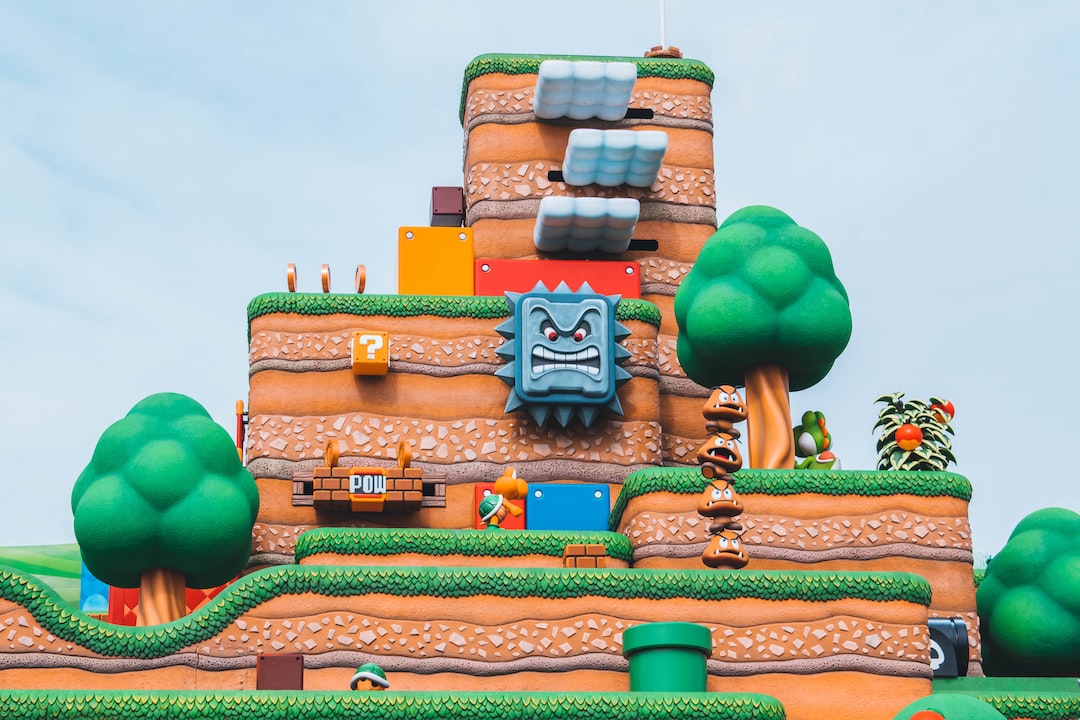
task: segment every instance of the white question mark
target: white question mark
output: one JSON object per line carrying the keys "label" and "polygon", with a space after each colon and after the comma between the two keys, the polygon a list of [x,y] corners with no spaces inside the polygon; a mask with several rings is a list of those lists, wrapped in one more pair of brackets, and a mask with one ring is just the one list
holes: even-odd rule
{"label": "white question mark", "polygon": [[367,360],[374,360],[376,351],[383,347],[383,340],[381,335],[373,334],[364,334],[359,336],[359,342],[366,347],[367,355]]}

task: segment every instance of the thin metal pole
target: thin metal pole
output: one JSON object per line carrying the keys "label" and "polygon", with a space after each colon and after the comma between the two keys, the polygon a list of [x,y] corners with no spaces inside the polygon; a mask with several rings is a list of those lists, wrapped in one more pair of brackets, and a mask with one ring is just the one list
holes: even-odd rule
{"label": "thin metal pole", "polygon": [[660,45],[662,49],[667,49],[666,36],[665,20],[666,14],[665,9],[666,5],[665,0],[660,0]]}

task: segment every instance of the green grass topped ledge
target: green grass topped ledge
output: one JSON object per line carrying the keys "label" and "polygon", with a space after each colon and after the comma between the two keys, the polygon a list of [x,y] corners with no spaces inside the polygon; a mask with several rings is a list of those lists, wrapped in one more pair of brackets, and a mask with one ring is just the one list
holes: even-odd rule
{"label": "green grass topped ledge", "polygon": [[561,557],[568,544],[600,544],[605,546],[608,556],[628,562],[632,555],[632,548],[626,536],[612,532],[588,532],[511,530],[499,532],[437,529],[389,528],[321,528],[304,532],[298,537],[295,548],[295,562],[323,553],[339,555],[393,555],[404,553],[437,556],[451,555],[513,557],[533,554]]}
{"label": "green grass topped ledge", "polygon": [[459,120],[463,122],[469,83],[474,79],[486,74],[498,73],[507,75],[538,74],[540,63],[550,59],[574,61],[628,62],[636,64],[638,78],[690,79],[705,83],[711,88],[714,81],[714,73],[706,64],[698,60],[682,58],[658,58],[607,56],[510,54],[490,53],[477,56],[468,65],[465,70],[459,107]]}
{"label": "green grass topped ledge", "polygon": [[[431,316],[447,318],[497,319],[510,317],[509,307],[504,296],[446,296],[291,293],[264,293],[252,299],[248,306],[248,322],[265,315],[281,313],[313,316],[343,314],[367,317],[376,316],[407,317]],[[657,306],[645,300],[628,298],[620,300],[616,309],[616,321],[641,321],[659,327],[661,318]]]}
{"label": "green grass topped ledge", "polygon": [[292,720],[338,720],[363,717],[369,720],[436,720],[462,718],[532,718],[536,720],[570,720],[577,717],[592,720],[670,720],[783,720],[785,713],[780,701],[766,695],[743,693],[592,693],[412,692],[238,691],[124,691],[0,691],[0,718],[28,717],[73,720],[90,717],[127,718],[158,718],[164,720],[201,720],[205,718],[288,718]]}
{"label": "green grass topped ledge", "polygon": [[[949,472],[843,470],[777,470],[743,469],[734,475],[738,492],[742,495],[757,494],[778,496],[808,493],[835,496],[851,495],[869,497],[878,497],[896,495],[911,495],[923,497],[951,497],[970,502],[972,494],[972,485],[964,476]],[[704,489],[706,482],[698,468],[657,467],[638,470],[627,476],[609,517],[609,528],[616,529],[629,500],[651,493],[668,492],[676,494],[695,495]]]}
{"label": "green grass topped ledge", "polygon": [[93,619],[69,607],[52,590],[9,569],[0,567],[0,599],[25,607],[46,633],[106,657],[159,659],[213,638],[245,613],[266,602],[290,596],[312,594],[330,598],[360,598],[376,595],[437,598],[447,600],[488,596],[511,599],[560,600],[589,597],[618,601],[642,598],[653,600],[732,600],[750,598],[778,601],[792,600],[822,602],[851,599],[885,603],[899,601],[929,606],[932,588],[923,577],[907,573],[823,572],[598,569],[585,571],[535,569],[358,567],[285,565],[261,569],[238,579],[202,608],[172,623],[148,627],[117,626]]}

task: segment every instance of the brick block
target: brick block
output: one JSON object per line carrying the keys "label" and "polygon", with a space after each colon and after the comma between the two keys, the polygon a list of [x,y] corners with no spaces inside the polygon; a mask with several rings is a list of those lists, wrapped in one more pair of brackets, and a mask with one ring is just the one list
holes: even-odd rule
{"label": "brick block", "polygon": [[346,490],[332,490],[331,493],[331,499],[336,502],[343,502],[347,503],[350,502],[350,493]]}
{"label": "brick block", "polygon": [[351,468],[347,467],[339,467],[341,466],[332,468],[332,476],[339,478],[348,478],[351,473]]}
{"label": "brick block", "polygon": [[313,497],[314,502],[320,504],[332,502],[332,495],[330,490],[314,490]]}
{"label": "brick block", "polygon": [[423,478],[423,472],[421,468],[417,467],[410,467],[404,469],[404,473],[403,477],[408,478]]}
{"label": "brick block", "polygon": [[388,479],[394,479],[403,478],[404,476],[403,472],[401,468],[388,468],[385,470],[385,474]]}
{"label": "brick block", "polygon": [[585,545],[581,544],[568,544],[565,548],[564,555],[569,556],[581,556],[585,555]]}
{"label": "brick block", "polygon": [[395,491],[388,491],[385,498],[387,502],[391,502],[398,503],[403,502],[404,498],[404,491],[393,490]]}
{"label": "brick block", "polygon": [[596,568],[596,559],[593,557],[576,557],[576,567],[581,568]]}
{"label": "brick block", "polygon": [[608,568],[608,556],[603,556],[595,558],[596,568]]}
{"label": "brick block", "polygon": [[313,469],[313,477],[317,479],[317,478],[321,478],[332,477],[332,470],[334,469],[325,466],[321,466]]}
{"label": "brick block", "polygon": [[584,547],[585,553],[583,554],[590,556],[602,556],[607,554],[605,546],[601,544],[586,544]]}

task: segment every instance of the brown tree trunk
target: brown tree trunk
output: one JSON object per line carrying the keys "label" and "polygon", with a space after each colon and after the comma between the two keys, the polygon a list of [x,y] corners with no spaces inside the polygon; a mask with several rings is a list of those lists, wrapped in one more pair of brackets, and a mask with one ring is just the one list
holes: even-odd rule
{"label": "brown tree trunk", "polygon": [[181,618],[186,614],[186,586],[184,573],[169,569],[158,568],[142,572],[140,580],[140,593],[137,614],[137,626],[146,626],[162,624]]}
{"label": "brown tree trunk", "polygon": [[745,373],[747,418],[747,443],[748,451],[747,466],[752,468],[793,469],[795,464],[794,443],[790,407],[788,377],[786,369],[778,365],[763,365],[747,369]]}

